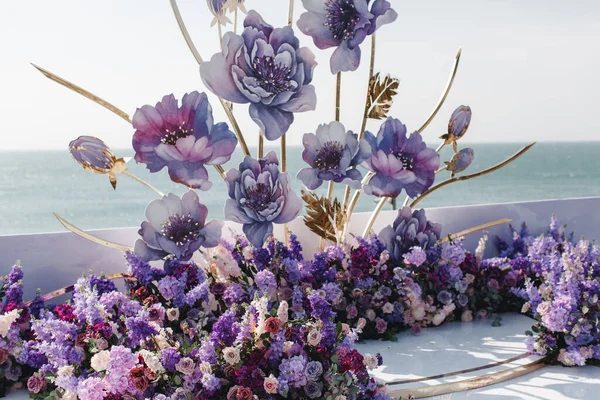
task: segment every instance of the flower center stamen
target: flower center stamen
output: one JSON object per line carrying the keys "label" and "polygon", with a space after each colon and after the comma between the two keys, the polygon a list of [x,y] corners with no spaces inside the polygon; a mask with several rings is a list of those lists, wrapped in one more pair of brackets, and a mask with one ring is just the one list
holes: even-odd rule
{"label": "flower center stamen", "polygon": [[269,56],[263,56],[261,57],[256,57],[253,62],[253,67],[258,84],[261,88],[270,93],[275,95],[292,89],[293,88],[290,82],[290,75],[292,71],[282,63],[276,64],[274,58]]}
{"label": "flower center stamen", "polygon": [[165,220],[161,226],[161,234],[177,244],[176,245],[180,247],[191,241],[195,240],[200,235],[200,226],[199,222],[193,219],[190,214],[184,215],[175,214],[171,216],[166,220]]}
{"label": "flower center stamen", "polygon": [[412,165],[413,159],[400,152],[398,152],[394,153],[394,155],[397,159],[401,161],[405,170],[412,170]]}
{"label": "flower center stamen", "polygon": [[187,137],[193,134],[193,128],[187,129],[185,121],[180,125],[174,129],[165,128],[165,131],[161,138],[161,143],[169,145],[175,145],[178,139]]}
{"label": "flower center stamen", "polygon": [[315,166],[323,171],[335,169],[339,168],[340,162],[342,158],[343,147],[339,142],[335,141],[330,141],[325,143],[325,144],[321,149],[317,150],[317,155],[315,161]]}
{"label": "flower center stamen", "polygon": [[354,37],[356,26],[360,20],[360,16],[355,7],[353,0],[327,0],[325,6],[327,13],[327,21],[323,24],[329,27],[335,39],[346,40]]}
{"label": "flower center stamen", "polygon": [[245,206],[256,212],[260,212],[266,209],[272,201],[272,193],[270,187],[262,183],[259,183],[254,186],[248,189],[246,192]]}

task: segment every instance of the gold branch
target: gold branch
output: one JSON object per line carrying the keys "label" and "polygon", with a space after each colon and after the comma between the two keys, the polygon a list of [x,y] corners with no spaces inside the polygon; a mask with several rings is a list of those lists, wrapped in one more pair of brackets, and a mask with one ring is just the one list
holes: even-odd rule
{"label": "gold branch", "polygon": [[86,90],[54,74],[32,63],[31,65],[41,72],[44,75],[48,78],[83,96],[104,107],[117,115],[129,123],[132,123],[131,119],[128,114],[121,110],[119,108]]}
{"label": "gold branch", "polygon": [[413,201],[410,205],[411,208],[413,208],[424,198],[429,195],[433,192],[443,187],[456,182],[464,181],[482,176],[500,169],[507,165],[518,158],[525,153],[532,147],[537,143],[533,142],[520,150],[512,156],[498,164],[485,170],[475,173],[458,177],[451,178],[438,184],[433,186]]}
{"label": "gold branch", "polygon": [[437,114],[444,103],[452,87],[457,71],[459,64],[461,53],[460,47],[456,55],[451,75],[444,91],[437,105],[432,112],[425,122],[418,130],[420,134],[427,127]]}
{"label": "gold branch", "polygon": [[369,234],[379,214],[382,210],[385,205],[385,204],[391,199],[387,197],[383,197],[379,202],[376,207],[372,213],[370,218],[365,228],[362,236],[366,238]]}
{"label": "gold branch", "polygon": [[120,173],[140,183],[154,192],[161,197],[163,197],[164,193],[157,189],[153,186],[136,176],[127,171],[124,171]]}
{"label": "gold branch", "polygon": [[83,238],[105,247],[116,249],[122,251],[131,251],[134,249],[130,246],[122,245],[99,238],[86,232],[75,226],[61,217],[57,213],[53,213],[54,215],[65,228]]}
{"label": "gold branch", "polygon": [[469,228],[447,236],[439,240],[437,243],[440,244],[469,234],[492,227],[512,222],[512,219],[502,219],[482,224]]}
{"label": "gold branch", "polygon": [[[192,54],[199,65],[203,63],[203,60],[192,40],[186,27],[176,2],[176,0],[170,0],[173,11],[181,32]],[[232,108],[229,103],[218,96],[219,101],[225,112],[232,126],[232,128],[236,135],[241,148],[245,155],[250,155],[249,149],[246,143],[238,123],[233,113]]]}

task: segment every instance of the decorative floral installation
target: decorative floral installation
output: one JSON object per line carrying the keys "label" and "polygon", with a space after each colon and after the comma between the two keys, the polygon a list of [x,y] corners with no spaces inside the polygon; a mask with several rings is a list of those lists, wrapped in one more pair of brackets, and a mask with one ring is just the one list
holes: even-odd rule
{"label": "decorative floral installation", "polygon": [[385,0],[375,0],[371,5],[369,0],[302,0],[303,5],[307,11],[300,16],[298,27],[303,33],[312,37],[315,45],[320,49],[335,48],[330,61],[330,66],[332,74],[349,71],[354,71],[358,68],[361,58],[361,51],[360,46],[367,36],[374,34],[382,25],[394,22],[398,14],[391,8],[391,4]]}
{"label": "decorative floral installation", "polygon": [[240,36],[228,31],[224,36],[222,53],[215,54],[210,61],[202,64],[200,70],[203,82],[215,94],[234,103],[250,103],[249,114],[268,140],[275,140],[286,134],[294,119],[294,113],[314,110],[316,106],[316,95],[314,86],[310,85],[313,75],[313,69],[316,65],[315,56],[307,47],[299,48],[299,41],[290,27],[274,28],[266,23],[256,11],[250,10],[244,22],[244,30]]}
{"label": "decorative floral installation", "polygon": [[[442,236],[442,227],[413,206],[439,187],[495,171],[525,153],[531,145],[499,164],[474,174],[454,177],[472,164],[473,150],[457,148],[471,121],[471,108],[462,105],[452,114],[447,133],[436,149],[423,142],[422,132],[441,109],[456,74],[460,52],[455,61],[450,82],[433,113],[421,127],[410,134],[404,124],[391,115],[400,80],[374,70],[376,30],[398,18],[387,0],[306,0],[297,26],[322,49],[335,47],[329,67],[337,76],[335,121],[318,125],[303,137],[305,169],[293,172],[308,190],[305,224],[320,236],[319,251],[305,255],[289,224],[302,212],[302,199],[293,191],[287,166],[286,140],[296,114],[316,109],[316,88],[312,85],[315,54],[300,45],[294,29],[294,1],[289,1],[288,26],[275,28],[265,22],[256,10],[246,10],[244,0],[207,1],[207,9],[218,24],[222,50],[205,63],[182,21],[176,1],[170,1],[178,24],[199,66],[202,83],[217,96],[230,124],[215,122],[207,95],[196,91],[185,94],[179,104],[174,95],[165,96],[156,106],[144,105],[131,117],[108,102],[37,66],[47,77],[100,104],[132,124],[135,159],[154,174],[166,167],[172,180],[185,186],[185,194],[164,194],[136,178],[161,196],[149,204],[134,247],[111,243],[84,232],[59,217],[68,229],[100,244],[125,251],[128,272],[116,275],[126,279],[126,291],[119,291],[110,277],[87,275],[59,293],[73,292],[71,301],[50,305],[53,293],[22,302],[22,271],[17,265],[2,282],[0,318],[0,389],[3,393],[25,385],[34,399],[102,400],[265,399],[387,400],[392,398],[368,373],[385,363],[379,354],[360,354],[353,345],[359,339],[394,339],[401,330],[418,331],[453,320],[467,322],[500,312],[522,310],[538,318],[530,340],[531,349],[565,365],[580,365],[600,354],[597,333],[591,323],[598,313],[595,274],[599,250],[587,242],[574,243],[551,230],[553,243],[528,237],[525,230],[515,234],[511,246],[498,241],[500,257],[483,259],[484,239],[474,254],[466,250],[457,235]],[[371,37],[371,65],[362,128],[351,132],[340,122],[341,74],[358,69],[362,43]],[[99,138],[81,137],[69,146],[76,162],[95,173],[125,173],[124,165]],[[196,191],[212,188],[206,165],[213,166],[227,185],[229,198],[224,201],[224,219],[240,224],[242,233],[225,240],[223,221],[207,221],[208,213]],[[360,193],[381,197],[361,236],[349,231],[349,222]],[[258,156],[251,156],[232,103],[249,104],[249,115],[260,129]],[[388,200],[404,193],[408,196],[393,223],[374,235],[373,225]],[[239,143],[245,157],[237,168],[224,169]],[[262,138],[281,141],[281,153],[264,153]],[[456,154],[441,167],[440,149],[451,143]],[[237,10],[246,14],[241,35],[236,33]],[[369,121],[384,119],[376,136],[367,129]],[[231,21],[226,13],[235,13],[233,28],[221,37],[221,27]],[[344,199],[333,198],[334,185],[346,186]],[[283,224],[283,241],[274,237],[274,224]],[[434,186],[435,177],[447,170],[451,178]],[[327,182],[326,195],[316,192]]]}

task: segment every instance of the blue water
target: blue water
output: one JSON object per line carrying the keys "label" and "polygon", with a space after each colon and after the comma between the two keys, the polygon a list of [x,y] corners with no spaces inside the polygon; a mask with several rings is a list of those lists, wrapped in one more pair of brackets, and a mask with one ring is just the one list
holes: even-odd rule
{"label": "blue water", "polygon": [[[154,193],[125,176],[119,176],[117,191],[113,190],[106,176],[92,174],[79,167],[65,150],[40,152],[0,152],[0,234],[15,234],[64,230],[51,213],[56,212],[83,229],[137,226],[143,221],[145,205],[156,197]],[[518,160],[503,169],[479,178],[447,186],[423,201],[420,206],[429,207],[590,196],[600,195],[600,170],[597,159],[600,149],[600,143],[539,143]],[[472,144],[476,158],[467,173],[484,169],[497,163],[519,150],[524,144]],[[214,171],[210,170],[214,186],[210,192],[200,192],[201,201],[208,206],[211,218],[223,218],[222,210],[227,194],[225,185]],[[187,189],[170,181],[166,171],[151,175],[140,165],[130,162],[130,171],[165,192],[182,193]],[[294,173],[303,167],[300,148],[288,149],[288,170]],[[363,195],[356,211],[370,211],[375,203],[373,199]],[[234,167],[242,157],[239,153],[224,169]],[[451,158],[451,149],[443,149],[442,160]],[[118,156],[131,156],[131,150],[115,151]],[[438,182],[449,177],[446,172],[438,175]],[[294,179],[295,190],[300,190],[301,184]],[[339,185],[335,193],[342,197],[342,189]]]}

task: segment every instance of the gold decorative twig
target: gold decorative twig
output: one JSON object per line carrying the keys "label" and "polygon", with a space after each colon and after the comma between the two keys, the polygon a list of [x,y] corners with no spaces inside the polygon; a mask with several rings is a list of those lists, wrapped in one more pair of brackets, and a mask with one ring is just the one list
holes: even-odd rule
{"label": "gold decorative twig", "polygon": [[75,226],[61,217],[57,213],[53,213],[53,214],[65,228],[76,234],[81,237],[88,240],[100,245],[122,251],[131,251],[134,249],[130,246],[122,245],[99,238],[88,233]]}
{"label": "gold decorative twig", "polygon": [[448,241],[482,230],[496,226],[512,222],[512,219],[504,218],[506,219],[502,219],[482,224],[463,230],[453,234],[448,235],[441,239],[437,242],[438,244],[447,242]]}
{"label": "gold decorative twig", "polygon": [[325,197],[321,197],[313,192],[302,190],[301,194],[303,200],[306,204],[306,214],[304,217],[304,223],[312,232],[316,234],[322,239],[320,248],[322,248],[323,240],[337,241],[337,233],[343,228],[346,219],[340,203],[337,199],[332,200]]}
{"label": "gold decorative twig", "polygon": [[369,234],[379,214],[385,205],[390,199],[391,198],[386,197],[382,197],[381,199],[372,213],[362,235],[363,237],[367,237]]}
{"label": "gold decorative twig", "polygon": [[148,183],[136,176],[132,174],[127,171],[124,171],[120,173],[140,183],[151,190],[157,194],[162,198],[165,194]]}
{"label": "gold decorative twig", "polygon": [[66,87],[104,107],[117,115],[129,123],[132,123],[131,119],[128,114],[121,110],[117,107],[99,97],[76,85],[36,65],[32,63],[31,65],[38,70],[48,78]]}
{"label": "gold decorative twig", "polygon": [[200,54],[194,44],[191,38],[183,20],[177,4],[176,0],[170,0],[171,5],[173,12],[185,41],[198,64],[202,64],[203,60]]}
{"label": "gold decorative twig", "polygon": [[537,143],[533,142],[520,150],[512,156],[498,164],[485,170],[475,173],[458,177],[451,178],[438,184],[431,187],[425,192],[411,203],[410,206],[412,208],[422,200],[433,192],[443,187],[455,182],[463,181],[479,177],[495,171],[502,168],[518,158],[526,152]]}
{"label": "gold decorative twig", "polygon": [[367,99],[367,105],[366,109],[368,118],[375,119],[385,119],[393,103],[393,97],[397,95],[400,81],[399,80],[388,75],[381,80],[380,73],[378,73],[371,77],[369,85],[369,95]]}
{"label": "gold decorative twig", "polygon": [[430,115],[418,131],[420,134],[427,127],[437,114],[444,103],[449,93],[454,81],[457,71],[459,64],[461,54],[461,50],[459,47],[454,63],[452,72],[448,82],[444,91],[437,105],[434,109]]}
{"label": "gold decorative twig", "polygon": [[[355,191],[355,192],[347,207],[345,207],[346,211],[346,222],[342,234],[342,238],[346,236],[349,225],[353,211],[355,207],[362,192],[362,188]],[[369,171],[363,179],[361,183],[361,187],[367,184],[370,180],[376,173]]]}
{"label": "gold decorative twig", "polygon": [[[281,161],[281,169],[284,173],[287,169],[287,138],[285,133],[281,137],[280,145]],[[292,27],[293,23],[294,9],[294,0],[289,0],[288,9],[288,26]],[[289,224],[285,222],[284,227],[284,232],[285,242],[287,243],[288,238],[290,233],[289,230]],[[259,137],[259,147],[261,143],[262,134],[260,139]]]}
{"label": "gold decorative twig", "polygon": [[[176,2],[176,0],[170,0],[171,6],[181,32],[191,52],[198,64],[202,64],[203,60],[193,42],[186,27]],[[241,148],[245,155],[250,155],[249,149],[238,124],[231,107],[227,101],[219,97],[218,98],[232,126],[233,131],[236,135]]]}
{"label": "gold decorative twig", "polygon": [[339,122],[340,120],[341,97],[341,82],[342,76],[341,72],[338,72],[336,78],[336,90],[335,111],[335,121]]}
{"label": "gold decorative twig", "polygon": [[262,131],[263,130],[259,131],[258,144],[258,150],[257,154],[258,158],[262,158],[264,155],[264,135]]}
{"label": "gold decorative twig", "polygon": [[291,27],[293,23],[294,11],[294,0],[289,0],[288,15],[288,26],[290,26]]}

